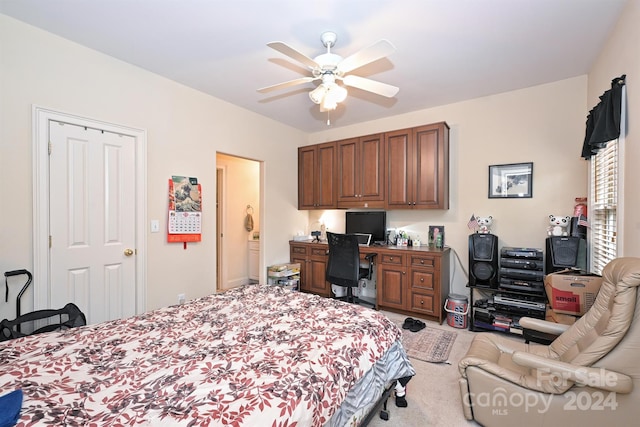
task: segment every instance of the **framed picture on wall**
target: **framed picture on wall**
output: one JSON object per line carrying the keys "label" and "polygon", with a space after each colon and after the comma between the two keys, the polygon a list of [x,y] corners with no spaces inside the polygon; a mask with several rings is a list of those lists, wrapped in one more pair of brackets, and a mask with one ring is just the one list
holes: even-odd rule
{"label": "framed picture on wall", "polygon": [[532,186],[533,162],[527,163],[520,163],[496,165],[489,165],[489,175],[488,198],[532,198]]}

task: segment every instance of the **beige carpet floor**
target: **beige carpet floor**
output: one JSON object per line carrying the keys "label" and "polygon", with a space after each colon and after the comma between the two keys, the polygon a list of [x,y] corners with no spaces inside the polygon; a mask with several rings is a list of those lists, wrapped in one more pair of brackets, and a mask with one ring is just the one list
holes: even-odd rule
{"label": "beige carpet floor", "polygon": [[[441,325],[435,322],[422,319],[428,327],[458,332],[448,359],[450,363],[430,363],[410,358],[416,374],[409,383],[407,387],[408,408],[397,408],[393,396],[388,401],[389,421],[384,421],[377,416],[370,422],[369,427],[416,427],[435,426],[439,427],[478,426],[479,424],[467,421],[463,416],[462,407],[458,383],[460,376],[457,366],[459,361],[466,353],[475,334],[465,329],[452,328],[445,322]],[[402,322],[407,316],[389,312],[382,312],[394,322]],[[409,330],[402,333],[411,333]]]}

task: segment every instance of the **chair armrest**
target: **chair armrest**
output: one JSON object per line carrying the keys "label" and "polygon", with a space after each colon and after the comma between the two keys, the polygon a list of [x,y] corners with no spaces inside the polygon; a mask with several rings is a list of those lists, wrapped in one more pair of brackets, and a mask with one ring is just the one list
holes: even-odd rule
{"label": "chair armrest", "polygon": [[521,351],[515,351],[512,356],[512,361],[519,365],[537,369],[539,377],[546,376],[555,382],[562,381],[571,381],[577,384],[613,392],[624,393],[630,393],[633,388],[633,381],[629,376],[602,368],[579,366]]}
{"label": "chair armrest", "polygon": [[519,323],[522,328],[535,330],[541,332],[549,334],[561,335],[564,332],[571,326],[569,325],[562,324],[529,317],[521,317],[518,323]]}
{"label": "chair armrest", "polygon": [[377,255],[377,253],[367,253],[364,258],[370,262],[374,261],[373,260]]}

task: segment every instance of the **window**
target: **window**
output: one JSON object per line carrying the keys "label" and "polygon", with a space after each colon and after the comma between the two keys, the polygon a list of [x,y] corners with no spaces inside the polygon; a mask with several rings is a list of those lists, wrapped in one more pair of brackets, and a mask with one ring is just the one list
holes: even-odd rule
{"label": "window", "polygon": [[617,256],[617,232],[619,180],[619,149],[620,141],[616,139],[608,142],[606,146],[591,158],[590,178],[591,212],[589,219],[591,227],[591,271],[600,275],[603,267]]}

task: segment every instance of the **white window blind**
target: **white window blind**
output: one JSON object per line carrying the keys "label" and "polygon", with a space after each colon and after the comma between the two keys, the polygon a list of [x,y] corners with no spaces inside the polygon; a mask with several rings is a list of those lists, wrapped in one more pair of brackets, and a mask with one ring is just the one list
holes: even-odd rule
{"label": "white window blind", "polygon": [[619,160],[618,152],[619,140],[614,140],[607,143],[606,148],[601,149],[596,155],[591,158],[591,211],[589,219],[591,227],[591,248],[592,272],[601,274],[603,267],[617,256],[617,219],[618,197],[618,180]]}

